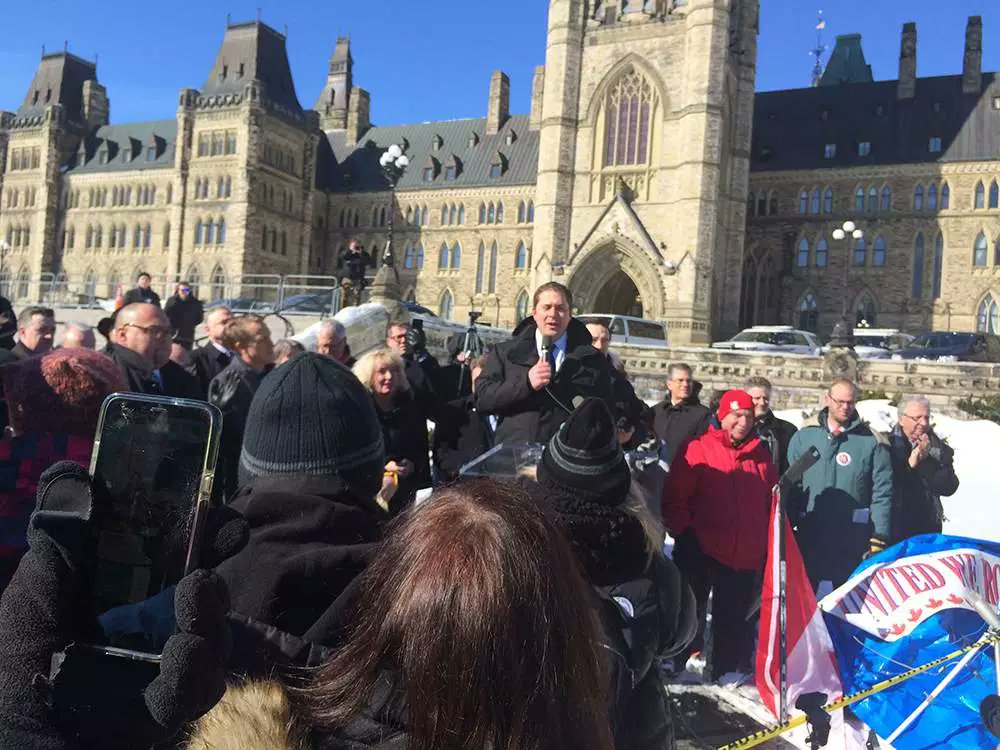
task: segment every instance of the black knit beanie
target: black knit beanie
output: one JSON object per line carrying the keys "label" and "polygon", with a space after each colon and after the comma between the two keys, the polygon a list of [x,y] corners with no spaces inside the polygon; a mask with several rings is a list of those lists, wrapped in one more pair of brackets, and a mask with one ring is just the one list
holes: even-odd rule
{"label": "black knit beanie", "polygon": [[537,478],[540,484],[547,485],[580,498],[610,506],[617,506],[624,502],[631,484],[631,474],[618,441],[613,417],[602,399],[592,397],[584,400],[570,415],[545,448],[537,470]]}
{"label": "black knit beanie", "polygon": [[358,498],[373,498],[380,488],[385,461],[382,431],[369,394],[349,369],[327,356],[311,352],[297,354],[263,379],[254,397],[248,413],[239,468],[240,484],[262,476],[320,476],[339,477]]}

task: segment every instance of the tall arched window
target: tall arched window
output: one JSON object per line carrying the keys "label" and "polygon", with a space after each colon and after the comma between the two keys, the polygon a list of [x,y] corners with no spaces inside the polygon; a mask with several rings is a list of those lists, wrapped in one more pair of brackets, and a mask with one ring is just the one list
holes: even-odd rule
{"label": "tall arched window", "polygon": [[869,189],[868,196],[867,211],[870,213],[876,213],[878,206],[878,192],[876,187],[873,184]]}
{"label": "tall arched window", "polygon": [[633,67],[622,73],[617,80],[608,88],[603,109],[604,125],[604,166],[647,164],[653,127],[651,120],[656,110],[657,98],[655,90],[651,83]]}
{"label": "tall arched window", "polygon": [[515,253],[515,269],[523,270],[527,268],[528,264],[528,257],[527,248],[523,240],[518,243]]}
{"label": "tall arched window", "polygon": [[831,214],[833,211],[833,194],[832,189],[828,188],[824,191],[823,206],[823,214]]}
{"label": "tall arched window", "polygon": [[475,283],[474,289],[476,294],[479,294],[483,292],[485,268],[485,256],[486,252],[485,243],[481,241],[478,249],[477,256]]}
{"label": "tall arched window", "polygon": [[914,190],[913,207],[915,211],[919,211],[923,210],[923,205],[924,189],[922,185],[918,184]]}
{"label": "tall arched window", "polygon": [[497,282],[498,258],[498,246],[496,241],[494,241],[491,246],[490,253],[490,258],[488,284],[488,293],[492,294],[496,294]]}
{"label": "tall arched window", "polygon": [[797,267],[803,268],[808,267],[809,263],[810,249],[809,241],[805,238],[802,238],[799,242],[797,247],[796,262]]}
{"label": "tall arched window", "polygon": [[994,259],[993,261],[994,265],[1000,266],[1000,236],[998,236],[994,244]]}
{"label": "tall arched window", "polygon": [[989,193],[988,208],[995,209],[1000,207],[1000,186],[996,180],[993,180],[990,187]]}
{"label": "tall arched window", "polygon": [[211,280],[211,297],[214,299],[220,299],[225,298],[226,282],[226,276],[224,271],[221,266],[216,266],[212,273]]}
{"label": "tall arched window", "polygon": [[814,332],[818,331],[818,312],[816,299],[810,291],[804,295],[797,307],[797,328],[804,330]]}
{"label": "tall arched window", "polygon": [[448,221],[449,225],[454,225],[457,221],[457,207],[454,203],[449,206],[449,216]]}
{"label": "tall arched window", "polygon": [[940,195],[940,208],[943,210],[949,208],[950,200],[950,188],[946,181],[945,183],[942,184]]}
{"label": "tall arched window", "polygon": [[220,218],[217,227],[217,244],[221,245],[225,245],[226,233],[226,223],[224,218]]}
{"label": "tall arched window", "polygon": [[757,215],[762,216],[767,216],[767,196],[765,191],[761,191],[757,199],[757,204],[756,209]]}
{"label": "tall arched window", "polygon": [[875,327],[877,323],[877,311],[874,299],[869,293],[865,293],[859,298],[855,307],[856,325],[864,327]]}
{"label": "tall arched window", "polygon": [[487,209],[487,224],[494,224],[496,220],[496,207],[494,203],[490,202]]}
{"label": "tall arched window", "polygon": [[439,250],[439,259],[438,266],[439,270],[448,268],[449,262],[449,249],[447,243],[443,242]]}
{"label": "tall arched window", "polygon": [[977,312],[977,332],[994,334],[1000,331],[1000,307],[991,294],[987,294],[980,303]]}
{"label": "tall arched window", "polygon": [[981,209],[985,207],[985,189],[983,183],[979,182],[976,186],[974,196],[974,208]]}
{"label": "tall arched window", "polygon": [[854,207],[855,211],[859,213],[864,211],[865,203],[865,192],[863,187],[859,186],[856,191],[855,196],[855,203]]}
{"label": "tall arched window", "polygon": [[479,208],[478,217],[478,224],[485,224],[486,222],[487,213],[486,204],[481,203]]}
{"label": "tall arched window", "polygon": [[84,293],[88,298],[92,298],[96,295],[97,277],[93,269],[88,268],[85,274],[84,281]]}
{"label": "tall arched window", "polygon": [[943,235],[939,233],[935,239],[934,262],[933,267],[932,290],[932,298],[936,300],[941,297],[943,272],[943,252],[944,248]]}
{"label": "tall arched window", "polygon": [[185,279],[189,285],[193,296],[198,297],[201,280],[201,276],[200,271],[196,265],[192,265],[188,270]]}
{"label": "tall arched window", "polygon": [[504,206],[502,202],[498,202],[496,209],[496,224],[503,224],[504,214]]}
{"label": "tall arched window", "polygon": [[[203,244],[204,232],[203,222],[200,219],[195,226],[195,233],[194,244],[199,245]],[[138,226],[136,226],[133,247],[139,247],[139,239],[140,231]],[[265,232],[265,239],[266,237],[266,230]]]}
{"label": "tall arched window", "polygon": [[852,262],[854,266],[864,266],[867,262],[867,249],[864,237],[856,239],[854,246]]}
{"label": "tall arched window", "polygon": [[522,290],[516,298],[515,307],[516,318],[518,322],[525,319],[528,315],[529,298],[526,290]]}
{"label": "tall arched window", "polygon": [[415,256],[416,268],[421,270],[424,266],[424,248],[422,243],[418,243],[416,247]]}
{"label": "tall arched window", "polygon": [[974,242],[974,266],[982,267],[987,265],[988,255],[988,242],[984,233],[980,232],[977,236]]}
{"label": "tall arched window", "polygon": [[526,216],[526,207],[524,201],[520,201],[518,205],[517,214],[517,223],[524,223]]}
{"label": "tall arched window", "polygon": [[828,243],[822,236],[817,242],[815,252],[814,265],[819,268],[826,267],[828,262]]}
{"label": "tall arched window", "polygon": [[799,197],[799,214],[805,214],[808,212],[809,194],[807,190],[801,190]]}
{"label": "tall arched window", "polygon": [[872,265],[876,267],[884,267],[886,264],[886,243],[882,235],[877,235],[873,244]]}
{"label": "tall arched window", "polygon": [[460,204],[458,208],[458,216],[457,223],[460,225],[464,225],[465,221],[465,211],[464,204]]}
{"label": "tall arched window", "polygon": [[406,243],[404,251],[404,260],[403,265],[404,269],[413,269],[415,265],[415,256],[413,247],[410,243]]}
{"label": "tall arched window", "polygon": [[453,296],[450,290],[446,289],[441,295],[439,303],[439,316],[445,320],[449,320],[452,318],[453,308]]}
{"label": "tall arched window", "polygon": [[425,227],[428,223],[429,215],[428,206],[424,205],[420,212],[420,225]]}
{"label": "tall arched window", "polygon": [[205,225],[205,244],[210,245],[214,244],[215,240],[215,224],[210,218]]}
{"label": "tall arched window", "polygon": [[821,191],[817,188],[812,191],[812,197],[810,207],[810,214],[819,214],[821,206]]}
{"label": "tall arched window", "polygon": [[116,294],[118,285],[121,283],[121,277],[118,271],[114,270],[108,275],[106,289],[107,287],[107,292],[106,296],[109,298],[114,298]]}
{"label": "tall arched window", "polygon": [[932,184],[928,186],[926,201],[926,209],[932,211],[937,210],[938,198],[938,189],[936,184]]}
{"label": "tall arched window", "polygon": [[772,190],[769,194],[769,202],[768,211],[769,215],[774,216],[778,214],[778,200],[776,192]]}
{"label": "tall arched window", "polygon": [[922,233],[918,233],[914,243],[913,266],[913,273],[911,287],[911,297],[918,299],[922,297],[923,291],[924,260],[925,250],[925,241]]}
{"label": "tall arched window", "polygon": [[886,185],[882,187],[880,202],[880,211],[887,212],[891,210],[891,198],[892,192],[890,186]]}

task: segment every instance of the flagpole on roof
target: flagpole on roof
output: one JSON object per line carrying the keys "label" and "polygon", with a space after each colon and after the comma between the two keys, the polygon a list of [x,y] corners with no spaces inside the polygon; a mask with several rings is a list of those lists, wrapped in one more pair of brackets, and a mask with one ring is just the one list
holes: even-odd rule
{"label": "flagpole on roof", "polygon": [[821,9],[818,13],[816,27],[817,37],[816,46],[809,52],[815,59],[812,74],[811,84],[814,88],[818,86],[823,75],[822,56],[827,49],[822,40],[822,32],[825,28],[826,22]]}

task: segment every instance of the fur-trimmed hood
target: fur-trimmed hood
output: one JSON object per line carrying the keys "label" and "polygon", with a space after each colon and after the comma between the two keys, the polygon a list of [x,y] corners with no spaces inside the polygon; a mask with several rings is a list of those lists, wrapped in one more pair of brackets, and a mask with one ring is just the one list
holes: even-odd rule
{"label": "fur-trimmed hood", "polygon": [[296,727],[290,703],[284,687],[276,681],[252,682],[229,686],[222,700],[192,726],[185,750],[313,750],[305,732]]}

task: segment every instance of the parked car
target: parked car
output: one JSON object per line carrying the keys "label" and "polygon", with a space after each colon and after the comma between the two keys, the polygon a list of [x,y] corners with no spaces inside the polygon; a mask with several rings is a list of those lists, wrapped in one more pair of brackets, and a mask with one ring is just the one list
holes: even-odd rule
{"label": "parked car", "polygon": [[787,353],[816,355],[820,353],[820,342],[812,332],[795,329],[790,326],[755,326],[742,331],[726,341],[712,343],[712,348],[748,351],[776,352]]}
{"label": "parked car", "polygon": [[[896,329],[854,328],[854,350],[860,358],[871,359],[888,359],[913,341],[914,336],[903,333]],[[828,351],[830,344],[825,344],[822,349],[823,354]]]}
{"label": "parked car", "polygon": [[575,317],[584,323],[599,322],[607,326],[612,336],[612,346],[618,345],[641,346],[660,348],[667,348],[666,326],[662,323],[631,316],[608,314],[583,314]]}
{"label": "parked car", "polygon": [[270,306],[267,312],[277,312],[281,314],[329,315],[334,302],[333,296],[337,290],[332,288],[327,288],[298,294],[285,298],[281,304],[276,306]]}
{"label": "parked car", "polygon": [[951,359],[962,361],[993,362],[1000,362],[1000,336],[982,333],[952,332],[929,332],[917,336],[910,344],[899,351],[898,355],[903,359],[926,359],[930,360]]}
{"label": "parked car", "polygon": [[232,312],[243,313],[256,312],[260,306],[265,304],[262,301],[252,297],[238,297],[213,300],[203,306],[206,311],[212,308],[223,306],[228,307]]}
{"label": "parked car", "polygon": [[412,316],[417,316],[422,318],[429,317],[437,318],[438,316],[429,309],[413,301],[404,301],[403,305],[410,314]]}

